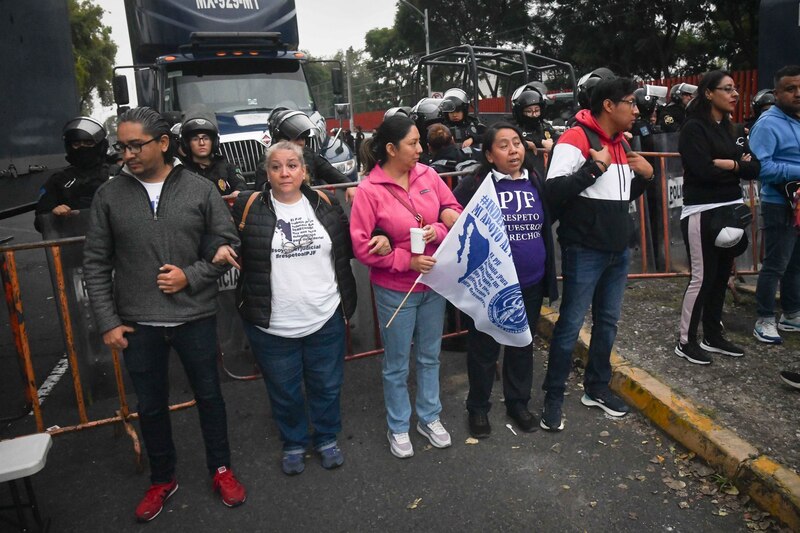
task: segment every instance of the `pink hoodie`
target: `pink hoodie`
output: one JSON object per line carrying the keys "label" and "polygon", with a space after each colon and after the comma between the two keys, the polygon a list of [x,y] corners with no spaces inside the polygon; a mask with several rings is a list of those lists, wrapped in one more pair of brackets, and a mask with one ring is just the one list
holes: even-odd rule
{"label": "pink hoodie", "polygon": [[[436,232],[435,242],[426,244],[425,255],[432,255],[448,232],[447,228],[439,219],[440,212],[447,207],[460,213],[462,208],[448,187],[432,168],[418,163],[409,173],[409,191],[407,192],[385,173],[380,166],[375,166],[360,184],[352,206],[350,218],[350,230],[354,254],[357,259],[370,268],[370,280],[376,285],[392,290],[406,292],[411,288],[419,273],[410,269],[411,254],[410,249],[410,228],[419,226],[411,213],[388,189],[391,188],[421,214],[425,224],[431,224]],[[368,253],[372,232],[377,226],[390,237],[393,251],[384,256]],[[414,288],[415,292],[430,290],[426,285],[419,284]]]}

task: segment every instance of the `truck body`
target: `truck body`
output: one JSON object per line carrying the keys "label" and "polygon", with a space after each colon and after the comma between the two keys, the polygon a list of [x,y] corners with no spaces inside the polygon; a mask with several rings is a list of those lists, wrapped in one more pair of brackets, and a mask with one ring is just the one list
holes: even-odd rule
{"label": "truck body", "polygon": [[[324,119],[318,110],[305,73],[306,55],[298,51],[298,32],[294,0],[124,0],[135,66],[116,67],[115,72],[125,69],[133,72],[139,105],[147,105],[163,113],[174,121],[179,121],[187,111],[201,109],[215,113],[219,125],[221,151],[228,161],[240,167],[246,177],[252,178],[259,158],[269,143],[268,119],[275,108],[282,107],[304,111],[317,126],[318,133],[312,145],[340,171],[355,181],[357,177],[354,155],[342,140],[327,135]],[[115,95],[118,105],[127,103],[122,79],[115,77]]]}
{"label": "truck body", "polygon": [[[36,2],[3,2],[4,15],[0,20],[0,63],[3,75],[0,81],[0,92],[3,96],[1,106],[4,126],[0,131],[0,176],[27,175],[30,170],[65,167],[64,146],[61,136],[64,124],[79,113],[79,102],[75,72],[68,12],[66,0],[41,0]],[[26,196],[15,201],[36,199]]]}
{"label": "truck body", "polygon": [[800,63],[800,2],[796,0],[762,0],[759,5],[758,64],[758,89],[773,89],[773,78],[776,72],[781,68],[788,65],[796,65]]}

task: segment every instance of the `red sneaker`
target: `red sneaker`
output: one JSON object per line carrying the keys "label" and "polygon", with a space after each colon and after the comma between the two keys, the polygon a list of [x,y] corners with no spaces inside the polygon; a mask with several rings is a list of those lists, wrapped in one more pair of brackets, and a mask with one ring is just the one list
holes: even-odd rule
{"label": "red sneaker", "polygon": [[235,507],[244,503],[246,499],[246,492],[243,486],[235,477],[232,471],[223,466],[218,468],[213,479],[213,488],[215,492],[219,492],[222,502],[229,507]]}
{"label": "red sneaker", "polygon": [[165,502],[178,490],[178,482],[174,479],[167,483],[156,483],[151,485],[146,492],[144,497],[136,508],[135,515],[138,522],[148,522],[157,517],[162,510]]}

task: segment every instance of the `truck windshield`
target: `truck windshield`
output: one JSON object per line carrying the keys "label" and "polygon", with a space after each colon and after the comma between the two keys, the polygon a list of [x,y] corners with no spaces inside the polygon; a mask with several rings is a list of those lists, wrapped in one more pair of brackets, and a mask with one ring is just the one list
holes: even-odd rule
{"label": "truck windshield", "polygon": [[164,105],[166,110],[179,111],[202,106],[216,113],[226,113],[258,111],[269,111],[279,106],[311,113],[314,109],[314,103],[310,94],[304,74],[298,61],[247,61],[243,60],[225,61],[214,61],[174,64],[169,72]]}

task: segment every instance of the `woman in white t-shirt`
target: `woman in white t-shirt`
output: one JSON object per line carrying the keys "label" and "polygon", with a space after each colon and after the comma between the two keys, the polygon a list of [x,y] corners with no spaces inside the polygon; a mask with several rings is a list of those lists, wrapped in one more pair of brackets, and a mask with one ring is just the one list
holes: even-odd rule
{"label": "woman in white t-shirt", "polygon": [[[310,444],[320,455],[323,467],[330,469],[343,464],[343,456],[336,439],[340,429],[340,399],[345,351],[345,318],[352,316],[356,303],[356,287],[350,264],[352,252],[347,219],[338,203],[327,195],[307,186],[304,160],[301,149],[285,140],[268,148],[266,162],[268,185],[266,192],[239,195],[233,209],[234,219],[239,226],[242,243],[240,251],[242,270],[237,289],[237,302],[253,352],[264,376],[273,414],[283,442],[282,470],[289,476],[304,471],[304,453]],[[309,422],[315,431],[309,435]]]}

